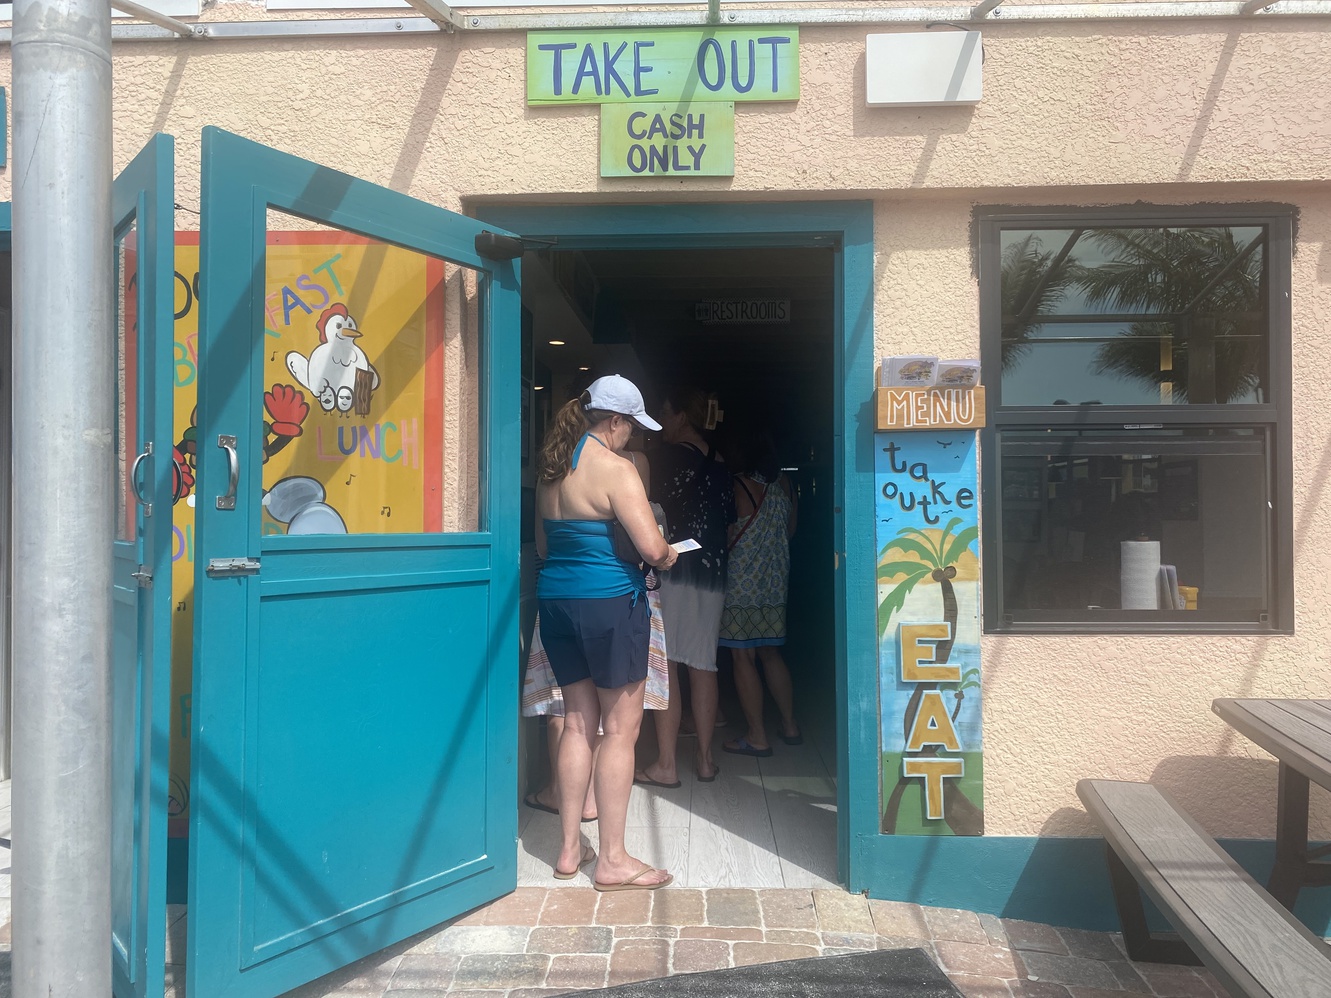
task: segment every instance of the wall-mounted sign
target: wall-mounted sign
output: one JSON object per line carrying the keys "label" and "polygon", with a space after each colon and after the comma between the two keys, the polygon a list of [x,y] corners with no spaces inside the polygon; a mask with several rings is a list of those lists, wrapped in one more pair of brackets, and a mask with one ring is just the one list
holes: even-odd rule
{"label": "wall-mounted sign", "polygon": [[972,388],[941,388],[879,387],[876,392],[877,430],[908,429],[977,429],[985,426],[986,398],[984,386]]}
{"label": "wall-mounted sign", "polygon": [[983,806],[976,435],[973,431],[932,431],[925,433],[875,433],[878,611],[881,717],[881,831],[886,834],[983,835]]}
{"label": "wall-mounted sign", "polygon": [[637,102],[684,104],[693,101],[785,101],[799,98],[798,28],[794,25],[774,27],[690,27],[629,30],[568,30],[528,32],[527,40],[527,102],[532,105]]}
{"label": "wall-mounted sign", "polygon": [[726,101],[691,104],[606,104],[601,106],[600,157],[600,175],[606,177],[680,175],[705,176],[732,176],[734,172],[734,105]]}
{"label": "wall-mounted sign", "polygon": [[791,304],[789,300],[771,299],[724,299],[699,301],[695,307],[695,320],[704,324],[766,324],[787,323],[791,322]]}

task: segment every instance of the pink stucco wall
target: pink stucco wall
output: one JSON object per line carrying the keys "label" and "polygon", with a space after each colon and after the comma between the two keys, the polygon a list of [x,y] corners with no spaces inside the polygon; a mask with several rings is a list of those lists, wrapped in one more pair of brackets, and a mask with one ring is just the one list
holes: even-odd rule
{"label": "pink stucco wall", "polygon": [[[521,32],[329,40],[123,44],[115,50],[116,161],[121,165],[158,129],[178,136],[178,201],[198,207],[198,130],[210,123],[453,209],[465,209],[480,199],[569,201],[872,198],[876,205],[875,335],[878,354],[923,352],[973,357],[978,351],[978,291],[972,270],[971,211],[980,203],[1085,204],[1264,200],[1292,203],[1300,209],[1293,269],[1295,458],[1294,520],[1298,633],[1292,637],[991,637],[985,639],[986,827],[991,834],[1089,833],[1072,787],[1083,776],[1153,779],[1169,787],[1209,830],[1219,835],[1268,836],[1273,830],[1274,765],[1209,712],[1212,697],[1239,695],[1325,696],[1331,684],[1331,512],[1329,508],[1331,395],[1324,359],[1331,342],[1331,77],[1331,27],[1323,20],[999,24],[985,27],[985,97],[978,106],[930,109],[868,108],[864,98],[864,37],[880,27],[804,27],[801,32],[802,96],[799,103],[738,106],[734,179],[604,180],[598,177],[596,108],[526,108]],[[205,16],[235,19],[262,17],[256,6],[223,3]],[[9,84],[9,52],[0,50],[0,84]],[[196,216],[180,212],[180,227],[194,226]]]}

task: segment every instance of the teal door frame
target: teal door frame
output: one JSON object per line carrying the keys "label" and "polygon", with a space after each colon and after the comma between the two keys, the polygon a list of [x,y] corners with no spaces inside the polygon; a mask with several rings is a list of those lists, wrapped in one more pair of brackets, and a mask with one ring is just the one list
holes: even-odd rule
{"label": "teal door frame", "polygon": [[476,207],[475,215],[525,237],[558,239],[558,249],[606,250],[830,247],[834,252],[834,494],[841,502],[834,510],[836,641],[838,874],[852,893],[870,887],[860,844],[878,835],[879,732],[874,511],[874,460],[873,205],[867,201],[830,201],[710,204],[557,206],[485,205]]}

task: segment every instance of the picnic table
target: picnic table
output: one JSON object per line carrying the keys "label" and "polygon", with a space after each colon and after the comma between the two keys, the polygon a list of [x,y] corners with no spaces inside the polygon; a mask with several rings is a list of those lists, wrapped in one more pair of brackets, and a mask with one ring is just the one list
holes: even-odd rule
{"label": "picnic table", "polygon": [[1292,909],[1302,887],[1331,884],[1331,864],[1317,861],[1331,853],[1331,845],[1310,850],[1308,841],[1309,791],[1311,781],[1331,791],[1331,700],[1265,699],[1214,699],[1213,711],[1235,729],[1275,757],[1279,761],[1276,836],[1276,859],[1267,887],[1268,892],[1288,909]]}

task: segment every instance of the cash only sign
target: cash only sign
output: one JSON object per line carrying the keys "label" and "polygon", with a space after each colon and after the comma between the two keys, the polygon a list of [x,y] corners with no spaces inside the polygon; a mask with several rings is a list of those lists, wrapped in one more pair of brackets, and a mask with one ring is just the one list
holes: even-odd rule
{"label": "cash only sign", "polygon": [[527,37],[527,103],[533,105],[600,104],[600,175],[604,177],[677,176],[730,176],[734,174],[735,123],[734,104],[740,101],[793,101],[799,98],[799,50],[797,27],[695,27],[530,32]]}

